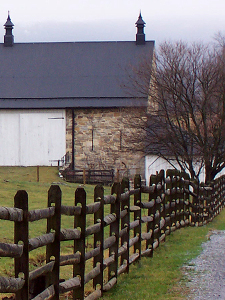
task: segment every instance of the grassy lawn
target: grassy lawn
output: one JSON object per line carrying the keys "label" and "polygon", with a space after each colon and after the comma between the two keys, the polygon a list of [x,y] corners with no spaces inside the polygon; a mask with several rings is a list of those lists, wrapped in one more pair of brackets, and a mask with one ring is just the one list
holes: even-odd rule
{"label": "grassy lawn", "polygon": [[[0,206],[13,207],[14,205],[14,196],[18,190],[26,190],[28,194],[29,210],[45,208],[47,207],[47,194],[50,187],[51,183],[58,183],[62,191],[62,205],[74,205],[74,197],[75,191],[79,184],[68,183],[59,178],[57,168],[53,167],[50,168],[46,167],[40,167],[40,179],[37,183],[37,169],[34,167],[0,167]],[[1,221],[0,228],[0,241],[4,241],[6,239],[12,242],[13,240],[13,235],[11,231],[13,230],[13,222],[7,221]],[[31,237],[37,236],[46,231],[46,221],[37,221],[39,222],[30,223],[30,231]],[[94,186],[89,185],[85,187],[87,194],[87,203],[93,202],[93,194]],[[73,225],[73,219],[66,217],[62,219],[64,228],[71,228]]]}
{"label": "grassy lawn", "polygon": [[[185,299],[185,295],[189,294],[185,284],[185,278],[182,272],[182,266],[201,252],[201,245],[207,238],[211,230],[216,229],[225,229],[225,210],[220,215],[216,217],[212,223],[202,227],[189,227],[178,230],[167,237],[166,242],[162,244],[155,250],[153,258],[143,258],[140,263],[131,266],[129,274],[121,275],[118,279],[118,284],[110,291],[103,296],[104,300],[146,299],[146,300],[153,299]],[[56,167],[40,167],[40,179],[37,183],[37,169],[34,167],[0,167],[0,206],[14,207],[14,196],[19,189],[24,189],[28,192],[29,200],[29,210],[40,208],[45,208],[47,205],[47,193],[51,183],[58,183],[62,191],[62,205],[74,205],[74,193],[79,184],[67,183],[58,177],[58,172]],[[0,220],[0,242],[13,242],[13,222]],[[0,276],[6,276],[13,275],[13,259],[7,258],[0,258]],[[30,237],[35,237],[46,232],[46,220],[41,221],[30,223]],[[32,251],[31,255],[30,270],[43,262],[45,247]],[[73,217],[62,216],[62,228],[73,228]],[[87,203],[93,202],[93,194],[94,186],[88,185],[84,187],[87,193]],[[72,268],[63,267],[61,271],[60,278],[68,278],[72,276]],[[63,242],[61,252],[67,254],[72,252],[72,242]],[[105,187],[105,194],[110,194],[110,187]],[[87,245],[93,242],[87,239]],[[0,297],[4,294],[0,294]]]}
{"label": "grassy lawn", "polygon": [[[39,182],[37,182],[37,167],[0,167],[0,206],[10,207],[14,207],[14,196],[18,190],[26,190],[28,194],[29,206],[29,210],[38,209],[47,207],[47,194],[51,184],[54,183],[58,183],[62,191],[62,205],[74,205],[75,190],[81,184],[68,183],[62,180],[58,175],[58,171],[57,167],[40,167],[39,172]],[[13,243],[13,233],[14,223],[9,221],[0,220],[0,242],[6,242]],[[46,232],[46,220],[41,220],[29,224],[29,228],[30,238],[38,236]],[[13,259],[9,258],[0,258],[0,276],[13,276]],[[45,247],[31,251],[30,270],[40,265],[43,261],[45,251]],[[73,228],[74,217],[62,216],[62,228]],[[61,246],[61,254],[70,254],[73,250],[72,246],[74,242],[63,242]],[[85,188],[87,195],[87,203],[93,203],[94,186],[88,184]],[[70,268],[64,267],[61,270],[61,278],[67,278],[72,277],[72,269],[70,265]],[[105,193],[110,194],[110,188],[105,186]],[[0,293],[0,298],[4,295]],[[87,244],[89,241],[87,238]]]}
{"label": "grassy lawn", "polygon": [[116,299],[120,300],[137,299],[149,300],[180,299],[184,299],[188,293],[188,289],[185,284],[186,279],[182,271],[182,266],[196,256],[201,252],[201,244],[209,238],[210,232],[215,229],[220,230],[225,230],[225,210],[223,210],[220,215],[215,218],[212,223],[202,227],[188,227],[178,230],[167,237],[166,242],[160,245],[160,247],[155,250],[153,258],[143,258],[139,264],[133,265],[131,266],[129,275],[125,274],[119,277],[117,286],[104,295],[103,300],[112,300]]}

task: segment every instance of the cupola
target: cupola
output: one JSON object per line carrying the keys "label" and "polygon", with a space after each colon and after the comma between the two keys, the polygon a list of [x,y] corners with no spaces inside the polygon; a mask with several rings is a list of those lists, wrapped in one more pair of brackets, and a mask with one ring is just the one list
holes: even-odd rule
{"label": "cupola", "polygon": [[137,21],[135,24],[137,28],[136,40],[136,44],[139,45],[144,45],[145,43],[145,39],[144,28],[146,23],[143,20],[141,15],[141,11],[140,13]]}
{"label": "cupola", "polygon": [[10,16],[8,11],[8,17],[6,23],[4,25],[5,30],[4,41],[4,46],[7,47],[12,47],[14,43],[14,37],[12,33],[13,27],[14,25],[11,21]]}

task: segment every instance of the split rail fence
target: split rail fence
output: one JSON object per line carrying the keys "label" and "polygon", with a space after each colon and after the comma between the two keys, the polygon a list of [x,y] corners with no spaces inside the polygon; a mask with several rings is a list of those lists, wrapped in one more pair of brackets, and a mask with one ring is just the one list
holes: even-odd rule
{"label": "split rail fence", "polygon": [[93,184],[98,183],[111,184],[114,182],[114,170],[106,170],[90,169],[76,170],[67,169],[60,171],[60,172],[65,180],[69,182],[81,183],[86,184]]}
{"label": "split rail fence", "polygon": [[[142,186],[140,176],[136,175],[134,181],[134,188],[130,189],[129,180],[125,178],[121,183],[114,183],[111,190],[111,195],[104,195],[104,188],[100,185],[96,185],[94,193],[94,203],[86,204],[86,191],[80,186],[75,192],[75,201],[74,206],[64,206],[61,202],[61,191],[58,185],[52,185],[48,193],[48,208],[28,211],[28,196],[26,191],[18,191],[14,199],[14,208],[0,207],[0,219],[14,221],[14,244],[0,243],[0,257],[14,257],[15,277],[6,277],[0,276],[0,293],[14,293],[17,300],[28,300],[59,299],[60,294],[71,293],[73,299],[82,299],[91,300],[100,298],[102,294],[112,288],[117,282],[118,275],[129,271],[129,266],[136,261],[140,260],[142,256],[153,256],[154,251],[169,234],[180,227],[202,225],[212,220],[221,210],[224,206],[225,186],[225,177],[223,176],[213,182],[209,187],[201,186],[190,181],[188,175],[174,170],[167,170],[166,174],[162,169],[159,174],[150,176],[150,186]],[[31,251],[40,247],[46,247],[46,261],[44,265],[29,272],[29,258]],[[41,236],[29,239],[29,222],[34,222],[41,219],[47,219],[47,232]],[[63,242],[69,240],[73,242],[73,254],[61,255],[60,247]],[[61,225],[61,215],[65,215],[74,219],[74,229],[64,229]],[[60,278],[60,270],[65,266],[72,268],[73,277],[68,279]],[[93,240],[93,248],[88,251],[86,247],[86,242],[91,236]],[[30,286],[36,286],[42,290],[32,294]],[[85,290],[89,282],[93,285],[88,294]],[[44,285],[41,289],[40,278],[44,279]]]}

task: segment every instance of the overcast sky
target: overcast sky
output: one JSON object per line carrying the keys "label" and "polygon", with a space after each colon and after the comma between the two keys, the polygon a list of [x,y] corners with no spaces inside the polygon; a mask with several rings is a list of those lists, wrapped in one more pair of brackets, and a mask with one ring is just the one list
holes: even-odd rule
{"label": "overcast sky", "polygon": [[[167,40],[208,41],[212,40],[213,36],[220,31],[225,35],[225,0],[37,0],[15,0],[5,1],[1,0],[0,7],[0,24],[4,25],[9,10],[11,19],[15,26],[13,33],[15,38],[15,42],[42,42],[65,41],[107,41],[126,40],[130,41],[135,39],[136,29],[134,24],[137,20],[140,10],[143,18],[146,23],[145,31],[147,40],[155,40],[157,44],[166,39]],[[4,27],[0,25],[0,32],[3,42],[4,31]]]}

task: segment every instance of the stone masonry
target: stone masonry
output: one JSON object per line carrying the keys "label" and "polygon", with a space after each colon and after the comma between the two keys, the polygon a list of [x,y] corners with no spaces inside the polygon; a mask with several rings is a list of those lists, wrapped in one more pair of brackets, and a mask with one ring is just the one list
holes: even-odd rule
{"label": "stone masonry", "polygon": [[[132,134],[132,129],[125,125],[123,121],[126,116],[132,113],[132,108],[92,108],[84,109],[74,109],[75,121],[75,169],[114,169],[116,175],[119,171],[120,177],[127,174],[131,179],[136,173],[140,173],[144,177],[144,158],[143,153],[130,150],[132,145],[129,145],[129,135]],[[67,117],[66,132],[66,138],[67,152],[72,153],[72,109],[67,109],[66,113]]]}

